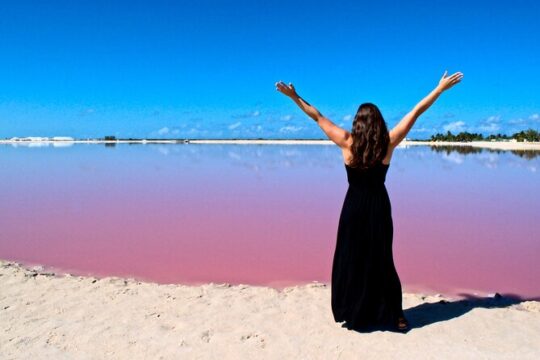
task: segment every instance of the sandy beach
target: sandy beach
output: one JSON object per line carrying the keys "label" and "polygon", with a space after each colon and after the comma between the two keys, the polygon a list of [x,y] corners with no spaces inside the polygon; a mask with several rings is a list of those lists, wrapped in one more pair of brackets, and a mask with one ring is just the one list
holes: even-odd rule
{"label": "sandy beach", "polygon": [[[45,146],[49,145],[62,147],[77,144],[239,144],[296,145],[335,145],[331,140],[291,140],[281,139],[277,140],[261,139],[248,139],[244,140],[234,139],[188,139],[184,140],[180,139],[175,140],[169,139],[153,140],[127,140],[122,139],[118,140],[70,140],[24,141],[0,140],[0,144],[6,144],[14,146],[36,146],[40,145]],[[438,146],[468,146],[498,150],[536,150],[540,151],[540,142],[489,141],[456,142],[438,141],[417,141],[403,140],[398,147],[403,147],[419,145]]]}
{"label": "sandy beach", "polygon": [[26,267],[16,262],[0,261],[0,358],[5,359],[53,358],[58,359],[303,359],[442,359],[536,359],[540,357],[540,301],[518,301],[507,296],[462,300],[436,295],[404,294],[404,308],[413,328],[406,334],[383,331],[364,333],[348,330],[333,321],[330,306],[330,288],[328,284],[316,283],[288,287],[280,291],[270,287],[211,283],[199,286],[163,285],[113,277],[100,278],[51,273],[42,267]]}

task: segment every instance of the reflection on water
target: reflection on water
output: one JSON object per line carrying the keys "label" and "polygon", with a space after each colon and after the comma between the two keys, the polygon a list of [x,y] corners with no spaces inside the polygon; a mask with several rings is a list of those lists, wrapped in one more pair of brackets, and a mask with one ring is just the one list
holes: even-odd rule
{"label": "reflection on water", "polygon": [[[262,166],[266,169],[274,168],[289,167],[301,168],[305,166],[310,167],[325,167],[332,168],[341,167],[342,156],[333,145],[262,145],[258,144],[248,145],[214,144],[190,144],[191,151],[184,151],[176,145],[166,144],[153,144],[145,146],[164,155],[174,154],[181,156],[193,157],[200,152],[201,159],[210,156],[227,156],[232,164],[243,166],[256,170]],[[529,163],[512,158],[512,154],[525,160],[533,160],[540,156],[540,151],[534,150],[504,150],[484,148],[469,146],[421,146],[416,145],[398,148],[398,152],[407,149],[407,158],[415,157],[419,158],[430,157],[430,161],[446,160],[461,165],[469,155],[474,155],[467,159],[489,168],[494,168],[499,161],[526,168],[532,171],[537,169],[537,162]],[[431,152],[437,153],[439,157],[430,156]]]}
{"label": "reflection on water", "polygon": [[[339,214],[347,186],[346,174],[340,149],[333,145],[158,144],[109,146],[76,144],[68,147],[25,147],[0,146],[2,201],[0,205],[0,258],[50,265],[76,273],[129,276],[155,281],[184,283],[219,282],[265,284],[276,286],[314,281],[329,282]],[[538,151],[503,151],[460,146],[448,147],[411,146],[398,148],[393,155],[386,183],[391,198],[394,223],[394,258],[405,290],[425,289],[430,291],[454,293],[461,289],[540,296],[540,290],[536,284],[540,271],[536,264],[540,249],[537,239],[537,227],[540,204]]]}
{"label": "reflection on water", "polygon": [[540,151],[536,150],[525,149],[521,150],[505,150],[486,148],[481,148],[472,146],[446,145],[448,146],[434,145],[429,146],[433,151],[438,152],[443,152],[448,155],[453,152],[456,152],[460,154],[476,154],[486,152],[500,154],[507,152],[509,152],[520,157],[527,159],[533,159],[540,156]]}

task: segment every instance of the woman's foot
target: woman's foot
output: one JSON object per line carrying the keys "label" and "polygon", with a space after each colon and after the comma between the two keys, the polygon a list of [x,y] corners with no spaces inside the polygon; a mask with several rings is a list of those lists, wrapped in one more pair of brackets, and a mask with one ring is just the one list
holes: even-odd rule
{"label": "woman's foot", "polygon": [[397,327],[398,331],[405,332],[409,330],[410,329],[408,321],[404,318],[406,317],[399,317],[398,319],[398,323]]}

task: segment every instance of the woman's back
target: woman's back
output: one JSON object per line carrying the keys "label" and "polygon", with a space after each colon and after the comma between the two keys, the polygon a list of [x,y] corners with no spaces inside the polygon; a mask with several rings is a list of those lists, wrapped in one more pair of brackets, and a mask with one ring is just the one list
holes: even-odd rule
{"label": "woman's back", "polygon": [[347,174],[347,178],[349,185],[359,187],[364,187],[383,186],[385,182],[388,169],[390,165],[389,164],[385,164],[380,161],[373,166],[367,169],[355,168],[348,166],[350,165],[345,164]]}

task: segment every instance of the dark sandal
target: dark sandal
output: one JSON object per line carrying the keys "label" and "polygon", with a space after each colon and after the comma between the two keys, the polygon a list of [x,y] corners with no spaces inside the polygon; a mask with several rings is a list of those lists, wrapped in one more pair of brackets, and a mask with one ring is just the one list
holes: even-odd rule
{"label": "dark sandal", "polygon": [[397,327],[398,331],[406,332],[407,331],[410,329],[408,321],[403,317],[399,317],[398,319],[398,323]]}

